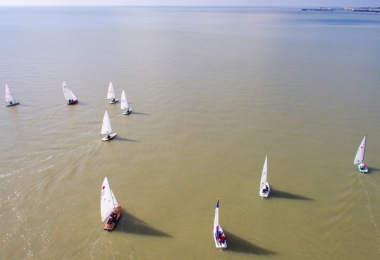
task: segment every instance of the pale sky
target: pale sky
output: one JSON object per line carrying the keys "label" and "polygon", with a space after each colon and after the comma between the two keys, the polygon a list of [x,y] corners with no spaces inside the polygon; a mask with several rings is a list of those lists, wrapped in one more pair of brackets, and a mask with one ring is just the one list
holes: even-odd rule
{"label": "pale sky", "polygon": [[296,6],[305,7],[309,6],[318,7],[322,6],[335,7],[360,7],[364,6],[369,7],[380,7],[380,0],[0,0],[0,6],[21,5],[117,5],[140,6]]}

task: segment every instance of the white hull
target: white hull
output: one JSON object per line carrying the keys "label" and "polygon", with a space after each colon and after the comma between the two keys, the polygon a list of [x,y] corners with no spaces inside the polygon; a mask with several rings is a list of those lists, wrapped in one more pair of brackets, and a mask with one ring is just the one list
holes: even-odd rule
{"label": "white hull", "polygon": [[9,103],[5,106],[7,107],[14,106],[19,104],[19,102],[15,101],[17,102],[15,102],[11,104]]}
{"label": "white hull", "polygon": [[114,101],[110,101],[109,104],[115,104],[120,100],[116,99]]}
{"label": "white hull", "polygon": [[[266,183],[260,187],[259,195],[262,197],[266,197],[265,198],[269,196],[270,190],[270,186],[268,182],[264,182]],[[268,188],[266,191],[264,190],[267,184]]]}
{"label": "white hull", "polygon": [[132,109],[130,109],[126,110],[123,114],[125,115],[129,115],[132,111]]}
{"label": "white hull", "polygon": [[117,133],[113,133],[115,134],[110,134],[110,138],[105,137],[100,140],[104,141],[110,141],[116,137]]}
{"label": "white hull", "polygon": [[[227,240],[223,240],[225,241],[222,243],[221,243],[218,238],[217,239],[215,234],[216,232],[216,228],[215,226],[213,232],[214,240],[216,248],[220,249],[224,249],[227,248]],[[221,235],[225,237],[224,231],[223,230],[221,226],[219,224],[219,231],[223,234]]]}
{"label": "white hull", "polygon": [[360,163],[358,166],[358,171],[362,173],[368,173],[368,168],[364,163]]}
{"label": "white hull", "polygon": [[214,243],[215,241],[216,248],[221,249],[225,249],[227,246],[227,241],[224,232],[219,223],[219,198],[217,198],[217,202],[216,204],[214,220],[213,231]]}

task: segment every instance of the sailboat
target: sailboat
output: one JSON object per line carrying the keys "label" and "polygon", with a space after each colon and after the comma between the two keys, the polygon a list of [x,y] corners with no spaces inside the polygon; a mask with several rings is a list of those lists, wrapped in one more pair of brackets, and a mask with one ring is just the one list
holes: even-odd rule
{"label": "sailboat", "polygon": [[118,203],[114,194],[110,187],[107,177],[106,176],[102,184],[101,193],[100,205],[101,211],[101,217],[102,223],[106,223],[104,225],[104,230],[112,231],[116,225],[116,224],[120,217],[121,213],[121,207]]}
{"label": "sailboat", "polygon": [[67,86],[66,82],[64,81],[63,80],[62,87],[65,98],[67,101],[67,105],[73,105],[78,103],[78,100],[73,93]]}
{"label": "sailboat", "polygon": [[216,248],[220,249],[224,249],[227,248],[227,242],[225,234],[222,228],[219,223],[219,198],[217,198],[217,202],[216,204],[214,221],[213,234],[214,239],[216,247]]}
{"label": "sailboat", "polygon": [[112,133],[112,128],[109,116],[107,111],[106,110],[103,119],[102,125],[101,134],[106,134],[108,135],[100,140],[105,141],[109,141],[113,139],[117,134],[117,133],[110,134]]}
{"label": "sailboat", "polygon": [[265,161],[263,167],[261,178],[260,185],[259,195],[262,197],[268,197],[270,192],[270,186],[268,182],[267,181],[267,157],[266,155]]}
{"label": "sailboat", "polygon": [[20,103],[16,101],[13,94],[12,93],[8,85],[6,83],[5,88],[5,99],[7,103],[6,107],[18,105]]}
{"label": "sailboat", "polygon": [[127,109],[126,110],[123,114],[125,115],[129,115],[132,111],[132,110],[133,109],[129,108],[127,98],[124,90],[122,91],[121,100],[121,110]]}
{"label": "sailboat", "polygon": [[112,82],[110,82],[108,90],[107,97],[108,101],[110,99],[112,100],[108,103],[110,104],[114,104],[118,102],[118,99],[115,99],[115,94]]}
{"label": "sailboat", "polygon": [[367,135],[365,135],[357,151],[354,161],[354,165],[359,164],[358,167],[359,172],[366,173],[368,172],[368,168],[364,163],[364,158],[366,145],[366,141]]}

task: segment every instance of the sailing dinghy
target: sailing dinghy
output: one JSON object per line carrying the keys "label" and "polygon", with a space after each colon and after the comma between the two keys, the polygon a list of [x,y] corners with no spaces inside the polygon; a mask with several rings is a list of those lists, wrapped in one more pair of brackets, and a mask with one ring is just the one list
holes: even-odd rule
{"label": "sailing dinghy", "polygon": [[13,94],[10,89],[8,85],[6,83],[5,88],[5,97],[6,103],[7,101],[6,107],[18,105],[20,103],[16,101]]}
{"label": "sailing dinghy", "polygon": [[65,98],[67,101],[67,105],[73,105],[78,103],[78,100],[73,93],[67,86],[66,82],[64,81],[63,80],[62,87]]}
{"label": "sailing dinghy", "polygon": [[104,221],[104,230],[112,231],[116,225],[116,224],[120,217],[121,213],[121,207],[118,203],[110,187],[107,177],[105,177],[105,178],[102,185],[101,192],[101,198],[100,202],[101,212],[101,216],[102,224]]}
{"label": "sailing dinghy", "polygon": [[270,192],[270,186],[268,182],[267,181],[267,157],[266,155],[265,161],[263,167],[261,178],[260,186],[259,195],[264,198],[264,197],[268,197],[268,196]]}
{"label": "sailing dinghy", "polygon": [[109,141],[113,139],[117,134],[118,133],[113,133],[112,135],[112,128],[109,116],[107,111],[106,110],[103,119],[101,133],[103,135],[108,135],[101,139],[103,141]]}
{"label": "sailing dinghy", "polygon": [[219,198],[217,198],[217,202],[216,204],[214,222],[213,235],[216,247],[216,248],[220,249],[224,249],[227,248],[227,242],[225,234],[222,228],[219,224]]}
{"label": "sailing dinghy", "polygon": [[124,90],[122,91],[121,100],[121,110],[127,109],[126,110],[123,114],[125,115],[129,115],[132,111],[132,110],[133,109],[129,108],[127,98]]}
{"label": "sailing dinghy", "polygon": [[364,163],[364,158],[366,145],[366,141],[367,135],[365,135],[357,151],[354,161],[354,165],[359,164],[358,167],[359,172],[366,173],[368,172],[368,168]]}
{"label": "sailing dinghy", "polygon": [[107,99],[110,100],[110,99],[112,100],[108,103],[110,104],[114,104],[118,102],[118,99],[114,99],[116,98],[112,82],[110,82],[107,95]]}

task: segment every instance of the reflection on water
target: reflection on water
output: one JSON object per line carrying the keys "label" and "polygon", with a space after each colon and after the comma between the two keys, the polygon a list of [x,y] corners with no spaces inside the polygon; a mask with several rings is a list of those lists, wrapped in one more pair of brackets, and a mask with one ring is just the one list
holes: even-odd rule
{"label": "reflection on water", "polygon": [[19,112],[17,107],[21,105],[21,104],[18,105],[10,107],[7,107],[8,111],[9,110],[12,117],[18,119],[19,115]]}

